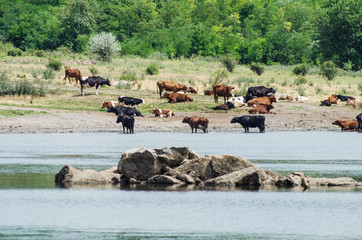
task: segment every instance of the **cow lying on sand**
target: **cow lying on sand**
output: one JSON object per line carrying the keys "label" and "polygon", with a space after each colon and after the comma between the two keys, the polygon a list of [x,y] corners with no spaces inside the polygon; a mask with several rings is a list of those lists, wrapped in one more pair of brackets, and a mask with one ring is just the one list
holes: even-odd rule
{"label": "cow lying on sand", "polygon": [[274,108],[273,105],[269,104],[265,105],[261,105],[248,110],[249,113],[252,114],[267,114],[271,113],[270,110]]}
{"label": "cow lying on sand", "polygon": [[244,115],[240,117],[234,117],[231,121],[231,123],[240,123],[244,129],[246,133],[249,133],[249,128],[255,128],[255,127],[259,128],[260,133],[261,132],[265,132],[265,117],[260,115],[256,116],[246,115]]}
{"label": "cow lying on sand", "polygon": [[188,123],[190,126],[192,130],[192,134],[193,133],[195,128],[195,133],[197,133],[197,129],[198,129],[200,125],[205,134],[206,133],[208,132],[208,126],[209,120],[207,118],[201,117],[195,117],[197,116],[191,117],[185,116],[182,121],[182,123]]}
{"label": "cow lying on sand", "polygon": [[163,98],[167,98],[169,103],[184,102],[191,102],[194,100],[186,94],[176,93],[177,92],[169,93],[166,92],[162,97]]}
{"label": "cow lying on sand", "polygon": [[219,105],[213,108],[213,110],[225,110],[225,111],[229,110],[233,108],[235,108],[235,107],[233,103],[228,101],[226,104]]}
{"label": "cow lying on sand", "polygon": [[356,131],[357,129],[357,121],[345,120],[347,121],[335,120],[335,121],[331,123],[334,125],[340,126],[342,131]]}
{"label": "cow lying on sand", "polygon": [[278,102],[277,98],[273,95],[274,96],[265,97],[261,97],[252,99],[247,102],[247,104],[249,107],[253,107],[263,105],[270,105],[274,102]]}

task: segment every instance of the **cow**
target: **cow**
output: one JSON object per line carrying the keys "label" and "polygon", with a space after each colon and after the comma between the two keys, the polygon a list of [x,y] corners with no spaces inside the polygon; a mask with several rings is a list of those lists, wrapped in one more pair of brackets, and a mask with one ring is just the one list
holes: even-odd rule
{"label": "cow", "polygon": [[261,105],[248,110],[249,113],[252,114],[258,114],[256,113],[263,114],[267,114],[271,113],[270,110],[274,108],[273,105],[269,104],[265,105]]}
{"label": "cow", "polygon": [[226,111],[236,107],[234,105],[232,102],[228,102],[225,104],[219,105],[213,108],[213,110],[224,110]]}
{"label": "cow", "polygon": [[120,105],[120,103],[116,101],[103,101],[101,107],[101,108],[105,108],[109,109],[111,106],[115,107]]}
{"label": "cow", "polygon": [[221,84],[215,84],[213,85],[214,99],[215,103],[218,103],[218,96],[223,96],[224,98],[224,103],[226,103],[226,102],[232,94],[231,94],[233,87]]}
{"label": "cow", "polygon": [[155,117],[170,117],[175,116],[175,112],[174,114],[171,110],[165,109],[160,109],[154,108],[152,112],[154,115],[155,113]]}
{"label": "cow", "polygon": [[356,100],[354,97],[350,96],[344,96],[339,94],[338,93],[337,98],[343,102],[343,101],[347,101],[348,99],[352,100]]}
{"label": "cow", "polygon": [[305,96],[297,96],[296,99],[296,101],[300,102],[304,102],[309,100],[309,98]]}
{"label": "cow", "polygon": [[361,113],[357,115],[356,117],[357,123],[358,121],[357,130],[358,132],[362,132],[362,113]]}
{"label": "cow", "polygon": [[245,105],[244,97],[240,96],[241,97],[232,97],[226,102],[230,102],[233,103],[235,107],[240,107]]}
{"label": "cow", "polygon": [[121,96],[117,98],[120,103],[123,103],[127,105],[131,105],[132,106],[140,104],[145,104],[145,101],[142,99],[131,97]]}
{"label": "cow", "polygon": [[98,88],[99,86],[103,86],[105,84],[109,86],[111,86],[109,79],[103,79],[102,77],[98,76],[89,76],[91,77],[87,77],[85,80],[81,79],[79,80],[81,85],[81,95],[84,96],[84,92],[83,91],[85,87],[86,83],[87,84],[91,87],[96,86],[96,95],[98,95]]}
{"label": "cow", "polygon": [[332,104],[337,104],[338,98],[336,94],[334,94],[330,96],[326,99]]}
{"label": "cow", "polygon": [[361,108],[362,108],[362,99],[358,99],[354,100],[348,99],[346,103],[346,106],[351,106],[358,110]]}
{"label": "cow", "polygon": [[162,97],[162,98],[166,98],[169,99],[168,103],[185,102],[191,102],[194,100],[186,94],[182,94],[174,92],[172,93],[167,93],[166,91]]}
{"label": "cow", "polygon": [[214,95],[214,94],[213,90],[205,90],[204,93],[204,95],[211,95],[209,96],[213,95]]}
{"label": "cow", "polygon": [[334,125],[340,126],[342,131],[356,131],[357,129],[357,121],[353,121],[349,120],[343,121],[339,120],[335,120],[335,121],[331,123]]}
{"label": "cow", "polygon": [[70,78],[75,78],[76,82],[77,83],[73,86],[76,86],[78,84],[78,80],[82,79],[82,75],[80,71],[78,69],[74,69],[66,68],[65,71],[65,76],[63,80],[66,80],[67,77],[70,84],[71,83]]}
{"label": "cow", "polygon": [[201,117],[197,117],[195,116],[191,117],[185,116],[182,121],[182,123],[188,123],[190,126],[192,130],[192,134],[193,133],[195,128],[195,133],[197,133],[197,128],[201,127],[205,134],[206,133],[208,132],[208,126],[209,120],[207,118]]}
{"label": "cow", "polygon": [[324,100],[320,102],[322,103],[318,106],[331,106],[331,102],[328,100]]}
{"label": "cow", "polygon": [[265,97],[261,97],[252,99],[247,102],[247,105],[250,107],[254,106],[252,107],[263,105],[269,105],[273,103],[274,102],[278,102],[277,98],[273,95],[274,96]]}
{"label": "cow", "polygon": [[125,127],[128,134],[129,133],[133,134],[134,132],[134,124],[135,120],[133,116],[128,115],[122,112],[117,117],[116,123],[122,122],[123,132],[124,134],[125,132]]}
{"label": "cow", "polygon": [[111,106],[107,111],[108,112],[112,112],[116,114],[114,115],[118,115],[122,113],[122,112],[127,115],[133,116],[134,115],[144,117],[141,112],[137,109],[133,107],[128,107],[120,105],[115,107]]}
{"label": "cow", "polygon": [[288,94],[278,94],[277,97],[278,100],[282,100],[293,101],[293,97]]}
{"label": "cow", "polygon": [[260,133],[261,132],[265,132],[265,117],[260,115],[256,116],[246,115],[244,115],[240,117],[234,117],[231,121],[231,123],[240,123],[244,129],[245,131],[245,133],[249,133],[249,128],[255,128],[255,127],[259,128]]}
{"label": "cow", "polygon": [[269,96],[267,95],[271,93],[274,94],[277,92],[273,88],[269,88],[264,86],[259,86],[255,87],[249,87],[246,96],[246,102],[250,100],[251,99],[255,98]]}
{"label": "cow", "polygon": [[162,97],[162,92],[163,90],[168,91],[178,92],[179,91],[183,91],[187,92],[187,87],[176,82],[168,81],[158,81],[157,84],[157,91],[159,91],[160,97],[161,99]]}
{"label": "cow", "polygon": [[194,94],[197,94],[197,90],[194,88],[190,86],[190,87],[187,88],[187,92]]}

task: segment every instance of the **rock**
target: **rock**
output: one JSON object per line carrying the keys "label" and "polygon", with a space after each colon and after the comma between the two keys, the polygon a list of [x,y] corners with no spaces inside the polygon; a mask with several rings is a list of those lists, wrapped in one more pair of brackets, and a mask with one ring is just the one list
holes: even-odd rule
{"label": "rock", "polygon": [[183,182],[177,179],[170,176],[164,175],[157,175],[152,177],[147,180],[147,184],[167,185],[170,185],[183,184]]}
{"label": "rock", "polygon": [[282,177],[282,176],[270,170],[265,170],[266,177],[266,181],[263,182],[263,185],[275,185],[275,184],[278,179]]}
{"label": "rock", "polygon": [[288,188],[300,186],[301,187],[308,188],[309,186],[309,184],[304,175],[304,173],[299,172],[295,172],[285,177],[283,176],[276,181],[275,184],[278,187],[284,187]]}
{"label": "rock", "polygon": [[211,156],[207,155],[207,156],[188,161],[183,162],[180,166],[174,169],[181,174],[186,174],[190,176],[195,180],[200,179],[198,180],[204,181],[227,174],[232,172],[241,170],[245,168],[252,167],[256,167],[256,165],[245,159],[245,158],[227,155],[213,155]]}
{"label": "rock", "polygon": [[260,187],[267,178],[267,177],[266,173],[260,168],[256,167],[249,167],[244,169],[237,171],[232,172],[228,174],[224,175],[205,181],[205,185],[208,186],[215,186],[232,187],[236,186],[249,187]]}
{"label": "rock", "polygon": [[327,187],[336,186],[355,186],[359,183],[358,182],[351,178],[347,177],[343,177],[339,178],[306,178],[306,179],[310,186],[329,186]]}
{"label": "rock", "polygon": [[120,178],[121,176],[116,167],[100,172],[93,170],[89,169],[79,170],[69,165],[65,165],[55,176],[55,183],[59,185],[70,184],[116,184],[120,182]]}
{"label": "rock", "polygon": [[199,158],[196,152],[185,147],[174,147],[168,148],[164,148],[156,149],[136,148],[124,152],[118,165],[118,171],[122,173],[125,178],[128,179],[133,178],[142,181],[146,180],[153,176],[162,174],[162,168],[166,166],[171,168],[179,166],[183,161],[188,160]]}

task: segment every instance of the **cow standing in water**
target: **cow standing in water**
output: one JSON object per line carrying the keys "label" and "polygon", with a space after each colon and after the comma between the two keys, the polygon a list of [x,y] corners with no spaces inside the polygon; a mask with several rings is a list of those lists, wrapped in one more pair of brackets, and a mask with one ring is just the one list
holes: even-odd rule
{"label": "cow standing in water", "polygon": [[98,76],[91,76],[84,79],[80,79],[81,89],[81,95],[84,96],[84,92],[83,91],[85,87],[86,83],[87,84],[91,87],[96,86],[96,95],[98,95],[98,87],[101,86],[105,84],[109,86],[111,86],[109,79],[103,79],[102,77]]}

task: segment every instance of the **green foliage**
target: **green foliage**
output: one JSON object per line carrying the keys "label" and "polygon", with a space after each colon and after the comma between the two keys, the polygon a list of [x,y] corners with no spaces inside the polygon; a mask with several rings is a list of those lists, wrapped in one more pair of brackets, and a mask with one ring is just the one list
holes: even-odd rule
{"label": "green foliage", "polygon": [[264,65],[263,67],[260,63],[256,63],[254,62],[250,64],[250,70],[251,70],[258,75],[262,75],[262,74],[264,71]]}
{"label": "green foliage", "polygon": [[88,50],[98,55],[102,61],[110,62],[112,58],[116,56],[121,50],[121,46],[120,45],[113,34],[109,33],[101,32],[100,34],[94,35],[94,36],[90,38],[88,45]]}
{"label": "green foliage", "polygon": [[56,70],[54,71],[59,71],[61,69],[62,65],[63,64],[59,61],[54,59],[49,59],[47,65],[45,66],[49,69]]}
{"label": "green foliage", "polygon": [[325,77],[329,80],[333,80],[337,75],[338,74],[338,70],[334,63],[331,61],[325,61],[320,68],[320,74],[324,77]]}
{"label": "green foliage", "polygon": [[237,61],[231,54],[226,54],[224,55],[220,58],[221,63],[226,67],[226,68],[229,72],[233,72],[235,65],[236,67]]}
{"label": "green foliage", "polygon": [[53,70],[49,68],[48,68],[44,70],[43,73],[43,78],[49,80],[50,80],[55,78],[55,74]]}
{"label": "green foliage", "polygon": [[159,64],[155,62],[151,63],[146,69],[146,74],[151,75],[157,75],[159,72]]}
{"label": "green foliage", "polygon": [[343,63],[343,69],[347,71],[351,71],[353,68],[353,64],[350,60],[347,62]]}
{"label": "green foliage", "polygon": [[362,83],[359,83],[358,86],[358,90],[362,92]]}
{"label": "green foliage", "polygon": [[292,71],[294,73],[292,74],[299,75],[305,76],[308,72],[310,68],[310,66],[309,65],[304,63],[305,64],[300,64],[295,66]]}
{"label": "green foliage", "polygon": [[0,96],[12,95],[16,95],[20,96],[22,95],[41,96],[45,96],[47,87],[43,84],[39,86],[34,85],[32,82],[26,80],[16,81],[10,81],[4,72],[0,76]]}
{"label": "green foliage", "polygon": [[210,76],[209,81],[209,82],[211,85],[218,84],[222,83],[224,80],[228,79],[228,73],[224,70],[219,70],[215,72]]}
{"label": "green foliage", "polygon": [[307,83],[307,79],[305,77],[301,77],[301,76],[297,78],[294,82],[295,86],[296,85],[306,84]]}
{"label": "green foliage", "polygon": [[15,56],[13,57],[18,56],[22,56],[22,51],[20,49],[16,48],[13,48],[7,51],[7,53],[8,56]]}
{"label": "green foliage", "polygon": [[89,71],[90,71],[92,75],[97,75],[98,74],[98,70],[95,66],[91,66],[90,68],[89,66]]}
{"label": "green foliage", "polygon": [[137,77],[136,72],[127,70],[123,71],[120,77],[120,80],[124,80],[132,82],[132,81],[135,82],[137,81]]}

